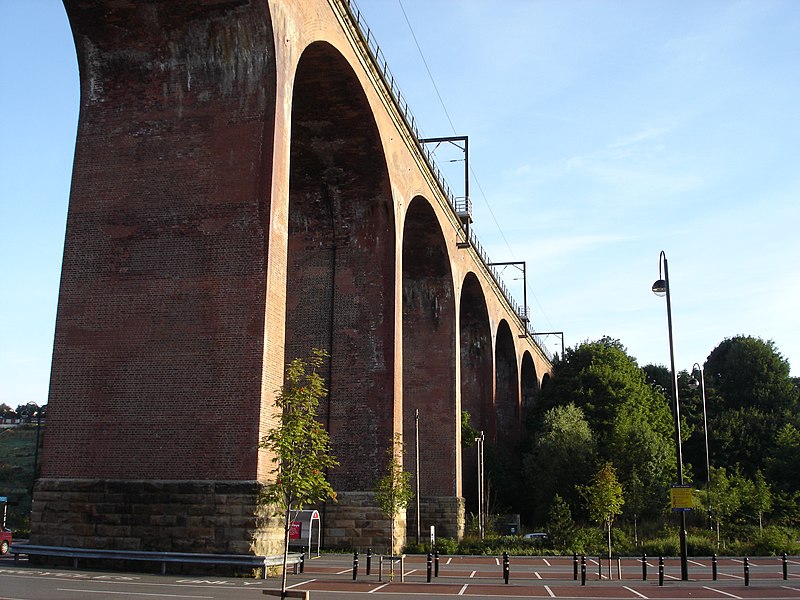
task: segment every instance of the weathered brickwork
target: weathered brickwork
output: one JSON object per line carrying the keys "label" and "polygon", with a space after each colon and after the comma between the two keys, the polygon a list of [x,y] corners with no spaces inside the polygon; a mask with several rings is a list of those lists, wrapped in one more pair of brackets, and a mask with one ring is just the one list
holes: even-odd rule
{"label": "weathered brickwork", "polygon": [[[385,452],[396,434],[405,441],[405,470],[415,470],[414,410],[420,410],[420,481],[423,491],[423,524],[435,524],[440,535],[459,537],[464,529],[465,496],[474,495],[474,481],[462,482],[475,466],[460,445],[460,412],[467,409],[490,441],[518,436],[522,402],[533,402],[550,362],[528,336],[474,249],[464,245],[463,228],[426,166],[417,141],[390,96],[342,0],[238,0],[234,2],[136,2],[65,0],[80,64],[81,102],[54,345],[46,440],[32,518],[33,543],[202,552],[272,552],[281,529],[257,504],[258,488],[271,480],[273,461],[257,444],[279,418],[273,403],[286,363],[318,346],[332,355],[323,374],[330,392],[319,411],[340,464],[329,475],[340,502],[327,504],[323,518],[327,545],[382,548],[388,543],[389,520],[374,505],[373,491],[385,467]],[[397,551],[407,529],[404,515],[397,524]]]}

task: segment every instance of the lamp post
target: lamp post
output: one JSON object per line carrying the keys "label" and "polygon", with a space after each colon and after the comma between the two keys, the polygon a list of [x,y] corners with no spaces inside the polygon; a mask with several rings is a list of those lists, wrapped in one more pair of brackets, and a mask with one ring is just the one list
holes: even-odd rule
{"label": "lamp post", "polygon": [[[671,302],[668,269],[668,262],[665,254],[662,250],[659,256],[659,279],[652,285],[652,291],[658,296],[666,296],[666,301],[670,358],[674,429],[677,465],[678,485],[684,486],[680,423],[680,407],[678,394],[677,375],[675,367],[671,307]],[[686,516],[684,510],[680,510],[680,530],[681,580],[688,581],[688,556],[687,547]],[[663,279],[662,276],[662,265],[663,267]]]}
{"label": "lamp post", "polygon": [[[705,389],[704,376],[704,372],[701,366],[696,362],[692,368],[692,378],[689,383],[695,390],[698,386],[701,392],[704,438],[705,449],[706,471],[707,477],[706,486],[707,506],[709,525],[709,529],[713,531],[712,508],[710,492],[710,461],[707,418]],[[695,370],[699,372],[700,376],[699,382],[694,377]]]}
{"label": "lamp post", "polygon": [[415,477],[416,517],[416,543],[419,547],[421,534],[421,519],[420,496],[420,474],[419,421],[419,409],[415,409]]}
{"label": "lamp post", "polygon": [[480,430],[480,436],[475,438],[477,445],[477,467],[478,489],[478,525],[480,538],[484,540],[484,513],[485,509],[484,504],[484,466],[483,462],[484,458],[484,432]]}

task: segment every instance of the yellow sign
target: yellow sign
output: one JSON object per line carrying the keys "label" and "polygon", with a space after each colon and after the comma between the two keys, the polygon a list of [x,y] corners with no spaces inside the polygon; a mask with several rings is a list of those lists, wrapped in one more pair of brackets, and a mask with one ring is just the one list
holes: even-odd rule
{"label": "yellow sign", "polygon": [[692,486],[675,486],[671,488],[671,506],[673,510],[690,510],[692,507]]}

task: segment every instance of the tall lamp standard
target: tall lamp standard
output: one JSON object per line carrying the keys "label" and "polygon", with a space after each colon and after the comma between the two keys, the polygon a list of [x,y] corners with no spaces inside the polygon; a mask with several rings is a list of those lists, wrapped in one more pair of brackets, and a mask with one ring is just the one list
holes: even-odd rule
{"label": "tall lamp standard", "polygon": [[[684,486],[680,423],[680,408],[678,395],[677,376],[675,366],[674,355],[671,304],[668,269],[668,262],[664,251],[660,251],[659,260],[659,278],[652,286],[652,290],[656,295],[661,297],[666,296],[669,347],[670,353],[671,379],[676,456],[677,462],[678,486]],[[688,574],[688,555],[687,546],[686,515],[684,510],[680,510],[680,529],[681,579],[685,581],[689,579]],[[662,276],[662,265],[663,267],[663,279]]]}
{"label": "tall lamp standard", "polygon": [[[704,372],[701,366],[696,362],[692,368],[692,378],[689,383],[695,389],[699,386],[701,393],[705,449],[706,471],[707,476],[706,487],[707,505],[709,529],[713,531],[712,508],[710,492],[710,461],[707,418],[705,389],[704,376]],[[699,382],[694,377],[695,371],[699,372],[700,376]]]}

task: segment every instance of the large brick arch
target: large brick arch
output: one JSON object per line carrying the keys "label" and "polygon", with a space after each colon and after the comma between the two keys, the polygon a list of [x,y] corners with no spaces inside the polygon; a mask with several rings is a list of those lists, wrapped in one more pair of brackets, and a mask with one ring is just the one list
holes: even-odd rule
{"label": "large brick arch", "polygon": [[308,47],[299,61],[294,86],[291,131],[289,227],[287,265],[286,362],[297,356],[306,356],[311,347],[324,348],[331,356],[325,376],[329,390],[329,400],[323,408],[322,418],[329,428],[334,452],[341,464],[331,472],[331,483],[338,492],[372,489],[380,474],[380,464],[392,433],[393,404],[394,224],[387,168],[375,122],[364,93],[348,62],[329,44],[318,42]]}
{"label": "large brick arch", "polygon": [[523,353],[520,376],[521,405],[522,409],[521,414],[523,425],[526,425],[526,417],[528,413],[533,407],[538,395],[539,387],[535,364],[532,355],[528,350]]}
{"label": "large brick arch", "polygon": [[496,335],[495,358],[495,408],[496,422],[495,437],[501,449],[508,447],[518,440],[520,429],[519,386],[518,366],[514,338],[507,320],[502,320],[498,327]]}
{"label": "large brick arch", "polygon": [[[472,427],[480,431],[490,431],[494,430],[493,391],[493,358],[491,329],[485,296],[477,276],[473,273],[468,273],[462,285],[459,307],[461,398],[461,410],[470,413]],[[462,471],[463,493],[468,511],[477,513],[477,459],[473,442],[465,452],[462,444]]]}
{"label": "large brick arch", "polygon": [[[407,459],[415,462],[414,435],[414,410],[420,410],[420,496],[430,504],[434,498],[454,498],[460,495],[460,478],[457,469],[457,450],[458,422],[456,395],[456,324],[454,289],[448,252],[438,219],[429,202],[420,196],[411,201],[404,223],[402,260],[403,336],[403,421]],[[431,517],[423,514],[422,527],[428,527]]]}

